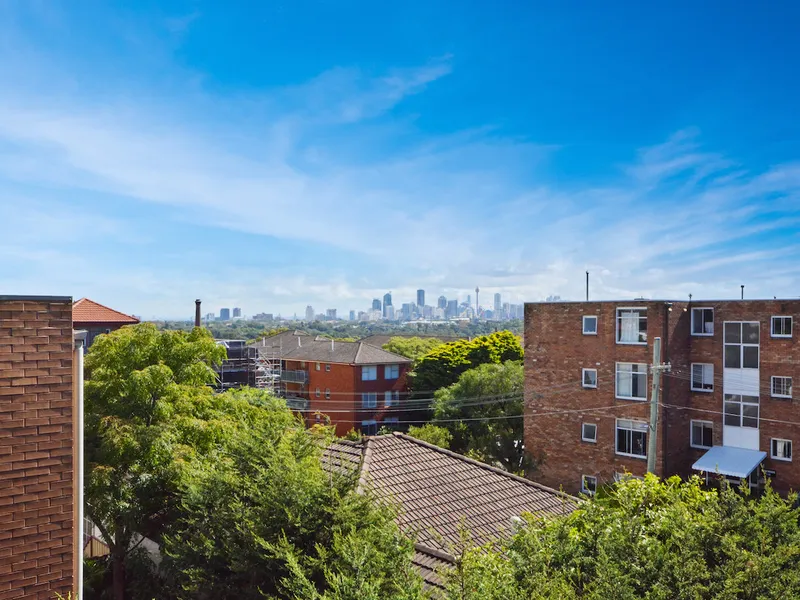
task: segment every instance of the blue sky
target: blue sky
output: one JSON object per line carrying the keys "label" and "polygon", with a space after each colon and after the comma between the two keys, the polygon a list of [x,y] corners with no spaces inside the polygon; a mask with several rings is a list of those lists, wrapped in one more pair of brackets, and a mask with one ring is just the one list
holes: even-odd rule
{"label": "blue sky", "polygon": [[0,292],[86,296],[145,318],[190,316],[197,296],[207,311],[238,305],[246,312],[302,313],[305,307],[365,310],[372,299],[391,289],[397,303],[412,300],[415,289],[462,298],[479,284],[485,299],[498,290],[510,301],[583,298],[584,270],[591,271],[593,298],[658,297],[735,298],[744,282],[748,297],[800,296],[800,103],[798,3],[774,2],[765,7],[743,2],[669,3],[669,10],[639,3],[537,2],[252,2],[146,1],[109,3],[48,0],[6,0],[0,4],[0,253]]}

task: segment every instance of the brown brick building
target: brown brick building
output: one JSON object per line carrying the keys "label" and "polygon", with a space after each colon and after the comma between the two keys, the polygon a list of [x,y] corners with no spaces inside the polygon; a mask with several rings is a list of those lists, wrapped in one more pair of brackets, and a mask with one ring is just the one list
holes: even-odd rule
{"label": "brown brick building", "polygon": [[83,330],[87,331],[86,340],[86,348],[90,346],[98,335],[109,333],[126,325],[131,325],[139,323],[139,319],[125,314],[86,298],[81,298],[73,304],[73,325],[75,330]]}
{"label": "brown brick building", "polygon": [[78,488],[74,466],[77,462],[73,433],[77,428],[74,400],[76,393],[73,355],[72,300],[68,297],[40,297],[0,296],[0,599],[21,598],[53,598],[56,592],[64,594],[72,589],[77,577],[80,538],[75,534],[78,515],[75,495]]}
{"label": "brown brick building", "polygon": [[645,473],[649,424],[653,338],[662,338],[662,361],[671,364],[671,371],[662,377],[657,438],[656,472],[661,475],[719,472],[736,480],[750,476],[751,485],[763,485],[762,468],[773,478],[773,486],[781,492],[800,488],[800,466],[792,457],[793,441],[800,438],[800,412],[793,399],[792,382],[800,377],[800,347],[792,325],[800,310],[800,300],[738,301],[641,301],[530,303],[525,309],[525,444],[532,454],[543,461],[534,478],[549,486],[560,487],[569,492],[588,491],[627,472],[638,477]]}
{"label": "brown brick building", "polygon": [[[317,339],[294,332],[286,332],[280,341],[280,349],[275,351],[281,362],[281,392],[290,406],[303,412],[310,425],[328,418],[336,427],[336,435],[343,435],[353,428],[366,434],[374,434],[382,425],[391,426],[400,420],[407,395],[406,376],[411,364],[409,359],[362,342],[343,342]],[[263,344],[255,346],[258,351],[269,352],[275,347]]]}

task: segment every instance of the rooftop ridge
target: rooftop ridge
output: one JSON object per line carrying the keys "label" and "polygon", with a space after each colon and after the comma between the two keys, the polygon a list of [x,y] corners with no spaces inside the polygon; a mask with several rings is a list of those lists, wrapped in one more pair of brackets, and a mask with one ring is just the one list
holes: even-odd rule
{"label": "rooftop ridge", "polygon": [[430,547],[420,543],[415,542],[414,546],[416,551],[429,555],[454,564],[456,563],[456,557],[448,553]]}
{"label": "rooftop ridge", "polygon": [[100,308],[123,318],[118,321],[132,324],[141,322],[138,319],[90,299],[83,297],[73,303],[73,321],[78,323],[87,322],[95,322],[99,323],[104,322],[117,322],[111,319],[101,320],[103,321],[95,319],[85,320],[76,317],[75,310],[82,307],[85,304],[90,305],[95,308]]}
{"label": "rooftop ridge", "polygon": [[[484,469],[546,492],[559,496],[567,500],[579,502],[579,498],[570,495],[566,493],[503,470],[452,451],[399,432],[393,432],[391,435],[414,443],[440,453]],[[383,437],[388,438],[389,434],[375,437]]]}

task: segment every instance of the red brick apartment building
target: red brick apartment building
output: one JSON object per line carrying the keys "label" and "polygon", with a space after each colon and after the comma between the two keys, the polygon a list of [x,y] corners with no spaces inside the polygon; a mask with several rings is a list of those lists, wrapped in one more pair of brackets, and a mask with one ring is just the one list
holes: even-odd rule
{"label": "red brick apartment building", "polygon": [[391,426],[401,420],[402,406],[407,396],[406,376],[411,364],[409,359],[362,342],[343,342],[327,340],[315,340],[309,336],[300,336],[295,344],[281,353],[284,393],[291,406],[302,409],[310,425],[322,421],[326,415],[336,427],[336,435],[343,435],[353,428],[367,435],[374,435],[381,425]]}
{"label": "red brick apartment building", "polygon": [[80,379],[73,370],[80,362],[73,341],[72,318],[72,298],[65,297],[0,296],[0,598],[51,599],[57,592],[65,595],[78,579],[80,538],[74,525],[78,520],[76,449],[74,432],[77,428],[75,400],[78,396],[77,383]]}
{"label": "red brick apartment building", "polygon": [[794,400],[792,382],[800,377],[800,347],[793,323],[800,312],[800,300],[562,302],[525,304],[525,447],[543,461],[533,479],[571,493],[589,492],[627,472],[638,477],[646,472],[653,351],[653,338],[662,338],[662,362],[671,364],[671,371],[661,378],[656,470],[660,476],[719,473],[733,480],[748,479],[753,488],[763,485],[765,472],[778,491],[800,490],[800,464],[793,460],[793,441],[800,440],[800,410]]}

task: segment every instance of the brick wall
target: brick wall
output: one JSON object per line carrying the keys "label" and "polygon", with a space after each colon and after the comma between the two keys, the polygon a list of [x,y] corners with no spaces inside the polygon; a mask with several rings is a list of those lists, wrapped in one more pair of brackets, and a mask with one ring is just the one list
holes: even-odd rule
{"label": "brick wall", "polygon": [[72,588],[74,571],[73,432],[73,355],[71,299],[32,299],[0,297],[0,600],[15,598],[53,598],[56,592],[65,593]]}
{"label": "brick wall", "polygon": [[[654,302],[541,303],[525,305],[525,441],[527,450],[544,461],[533,479],[575,494],[580,490],[581,474],[596,476],[601,481],[611,481],[616,473],[626,471],[641,476],[646,470],[646,459],[621,456],[615,453],[615,426],[617,418],[649,421],[649,403],[616,398],[615,371],[616,362],[652,363],[652,339],[662,337],[663,361],[672,363],[673,372],[663,378],[661,398],[664,406],[660,413],[656,467],[658,474],[690,475],[692,465],[706,450],[690,448],[690,422],[694,419],[714,422],[714,445],[722,445],[722,394],[723,321],[757,321],[761,322],[760,383],[760,448],[769,454],[771,437],[800,441],[800,426],[781,422],[800,423],[800,411],[796,406],[798,391],[792,400],[771,399],[769,391],[771,375],[792,376],[794,382],[800,381],[800,354],[797,341],[800,331],[795,331],[791,340],[770,337],[770,318],[774,315],[792,316],[797,327],[800,301],[756,301],[692,302],[692,306],[714,307],[714,336],[698,337],[690,335],[691,309],[687,302]],[[616,344],[616,311],[617,307],[647,307],[647,346]],[[768,459],[763,466],[776,471],[774,486],[781,491],[800,488],[800,457],[789,462]],[[692,392],[689,380],[692,362],[714,363],[715,384],[713,392]],[[581,384],[581,369],[594,367],[598,372],[598,389],[584,389]],[[596,423],[598,430],[596,443],[580,441],[582,422]],[[582,335],[582,315],[598,316],[598,335]],[[651,379],[648,373],[648,398]]]}

